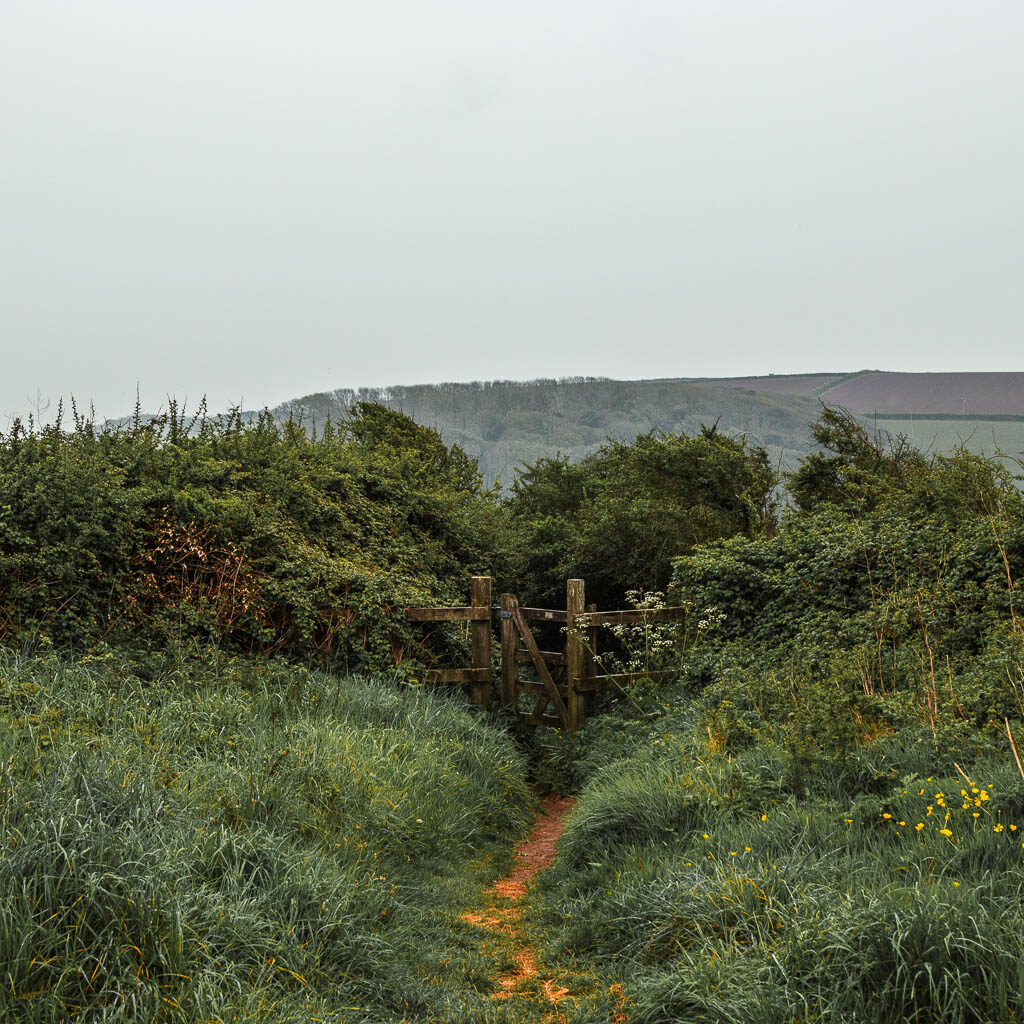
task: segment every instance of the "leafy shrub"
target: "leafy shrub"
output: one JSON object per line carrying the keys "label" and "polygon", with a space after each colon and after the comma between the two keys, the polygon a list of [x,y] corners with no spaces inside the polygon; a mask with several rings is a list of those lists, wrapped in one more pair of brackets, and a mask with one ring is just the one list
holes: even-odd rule
{"label": "leafy shrub", "polygon": [[709,540],[736,535],[755,536],[772,529],[774,522],[773,490],[776,482],[763,451],[707,428],[698,436],[652,433],[641,435],[631,443],[609,442],[596,453],[573,465],[565,457],[542,458],[518,473],[510,502],[513,570],[521,596],[533,603],[552,603],[563,599],[566,578],[585,578],[589,598],[602,607],[619,607],[626,590],[660,591],[669,583],[672,559]]}
{"label": "leafy shrub", "polygon": [[[495,495],[483,489],[471,459],[399,413],[373,406],[359,405],[348,420],[313,437],[295,424],[276,425],[267,415],[248,425],[238,416],[187,421],[174,406],[160,421],[101,431],[79,418],[70,432],[58,424],[33,432],[16,423],[0,441],[0,643],[33,643],[40,635],[81,650],[103,640],[157,648],[198,642],[246,652],[273,654],[350,667],[395,668],[424,650],[421,635],[412,631],[399,612],[404,605],[463,601],[469,574],[500,570],[499,509]],[[434,639],[450,650],[453,634],[439,632]]]}

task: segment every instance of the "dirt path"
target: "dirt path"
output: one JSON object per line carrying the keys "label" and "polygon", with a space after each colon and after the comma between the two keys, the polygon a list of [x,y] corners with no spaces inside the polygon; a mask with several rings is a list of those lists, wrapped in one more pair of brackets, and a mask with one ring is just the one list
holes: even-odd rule
{"label": "dirt path", "polygon": [[[559,1007],[563,1000],[587,996],[582,989],[593,989],[593,979],[587,979],[589,984],[574,985],[575,992],[555,981],[542,966],[538,956],[525,939],[521,925],[530,883],[554,861],[557,844],[575,801],[572,797],[549,796],[544,798],[532,832],[516,851],[518,864],[511,874],[495,883],[485,893],[487,904],[479,911],[466,911],[461,920],[486,932],[493,941],[493,950],[499,966],[495,974],[495,990],[490,998],[511,1000],[521,1004],[522,1020],[563,1024],[567,1018]],[[623,1024],[626,1016],[617,1009],[610,1018],[611,1024]],[[613,990],[612,995],[622,995]]]}

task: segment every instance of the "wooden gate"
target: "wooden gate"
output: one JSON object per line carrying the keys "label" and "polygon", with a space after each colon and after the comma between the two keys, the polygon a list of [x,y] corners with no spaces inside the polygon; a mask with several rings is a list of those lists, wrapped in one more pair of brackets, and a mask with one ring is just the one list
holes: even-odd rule
{"label": "wooden gate", "polygon": [[[502,705],[515,712],[529,724],[550,726],[574,732],[582,724],[584,715],[583,701],[576,687],[571,685],[574,678],[583,674],[584,665],[593,662],[592,648],[574,641],[569,628],[570,617],[582,610],[574,600],[577,583],[582,599],[582,581],[570,581],[566,610],[521,607],[513,594],[502,594],[500,608]],[[556,625],[560,642],[546,644],[556,649],[542,650],[534,636],[534,625]],[[520,664],[528,658],[537,676],[537,681],[521,679]],[[533,701],[532,707],[522,707],[524,695]]]}
{"label": "wooden gate", "polygon": [[[470,683],[474,702],[489,709],[492,699],[491,614],[497,610],[501,638],[500,657],[501,705],[527,724],[562,728],[571,733],[578,730],[586,717],[586,694],[610,687],[627,685],[639,678],[661,678],[657,672],[595,673],[598,627],[683,620],[689,610],[683,606],[653,609],[630,609],[602,612],[586,606],[584,580],[567,580],[566,609],[546,609],[520,606],[514,594],[502,594],[497,609],[490,605],[491,578],[473,577],[471,606],[454,608],[407,608],[406,617],[413,621],[470,621],[472,632],[472,668],[430,670],[424,680],[433,683]],[[520,666],[533,665],[537,680],[521,679]],[[542,650],[534,630],[549,626]]]}

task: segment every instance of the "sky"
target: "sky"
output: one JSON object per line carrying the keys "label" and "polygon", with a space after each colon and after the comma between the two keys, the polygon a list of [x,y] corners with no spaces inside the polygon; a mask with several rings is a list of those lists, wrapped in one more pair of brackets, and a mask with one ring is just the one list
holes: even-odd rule
{"label": "sky", "polygon": [[1024,4],[1011,0],[829,0],[472,0],[275,0],[0,0],[0,425],[65,396],[108,417],[177,400],[254,408],[333,388],[442,381],[595,375],[625,379],[853,370],[1020,370],[1024,289]]}

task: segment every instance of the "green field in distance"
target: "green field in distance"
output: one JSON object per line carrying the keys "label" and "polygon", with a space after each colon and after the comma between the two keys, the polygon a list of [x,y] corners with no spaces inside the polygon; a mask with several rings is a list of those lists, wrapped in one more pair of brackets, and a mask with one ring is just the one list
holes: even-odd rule
{"label": "green field in distance", "polygon": [[1024,421],[968,419],[953,417],[946,419],[874,417],[867,415],[862,417],[870,429],[876,426],[894,435],[903,434],[917,447],[928,454],[948,454],[962,443],[970,452],[988,455],[1002,454],[1012,460],[1021,458],[1024,451]]}

